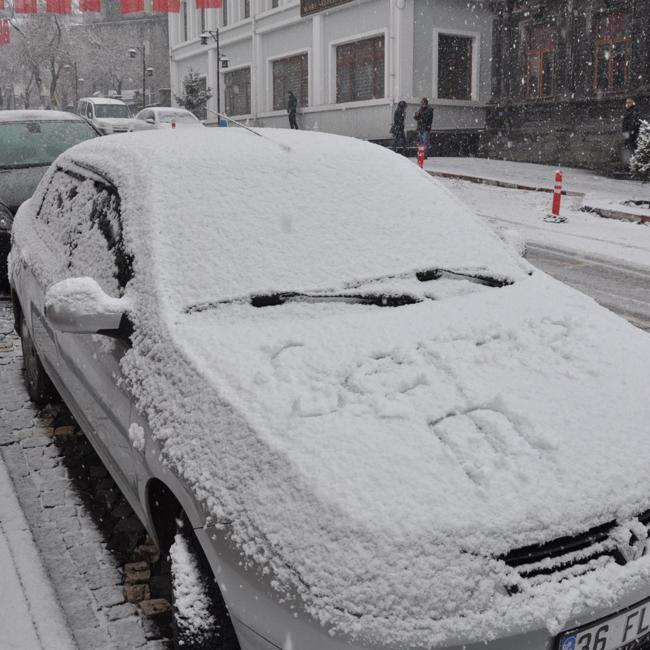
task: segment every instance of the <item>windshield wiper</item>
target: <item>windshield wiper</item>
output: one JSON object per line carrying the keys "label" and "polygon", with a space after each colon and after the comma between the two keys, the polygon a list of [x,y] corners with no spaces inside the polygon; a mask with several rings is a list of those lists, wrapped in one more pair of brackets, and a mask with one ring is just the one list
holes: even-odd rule
{"label": "windshield wiper", "polygon": [[333,294],[327,293],[317,294],[294,292],[281,292],[277,293],[251,295],[250,304],[255,307],[261,307],[281,305],[287,302],[305,302],[309,303],[326,302],[340,302],[356,304],[371,305],[382,307],[397,307],[422,302],[419,298],[406,294],[369,293],[357,294]]}
{"label": "windshield wiper", "polygon": [[416,272],[417,279],[421,282],[425,282],[442,278],[448,276],[461,278],[487,286],[494,287],[502,287],[512,285],[514,281],[500,279],[485,275],[479,274],[464,273],[440,268],[433,268]]}
{"label": "windshield wiper", "polygon": [[382,307],[398,307],[418,303],[423,299],[407,294],[373,293],[312,293],[290,292],[275,292],[263,294],[254,294],[249,297],[230,299],[200,303],[185,308],[184,313],[195,313],[205,311],[222,305],[241,304],[249,304],[254,307],[258,308],[282,305],[289,302],[317,303],[334,302],[367,305]]}

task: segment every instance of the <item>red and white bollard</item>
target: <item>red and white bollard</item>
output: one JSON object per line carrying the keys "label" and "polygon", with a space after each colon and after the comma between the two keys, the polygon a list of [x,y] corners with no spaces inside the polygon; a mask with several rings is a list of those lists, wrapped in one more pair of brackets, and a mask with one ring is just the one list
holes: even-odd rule
{"label": "red and white bollard", "polygon": [[425,156],[425,149],[424,145],[420,144],[419,146],[418,144],[417,157],[417,163],[420,168],[423,168],[424,164]]}
{"label": "red and white bollard", "polygon": [[553,194],[552,208],[551,212],[545,217],[545,221],[556,223],[566,222],[568,218],[560,216],[563,175],[561,170],[557,170],[555,174],[555,182]]}

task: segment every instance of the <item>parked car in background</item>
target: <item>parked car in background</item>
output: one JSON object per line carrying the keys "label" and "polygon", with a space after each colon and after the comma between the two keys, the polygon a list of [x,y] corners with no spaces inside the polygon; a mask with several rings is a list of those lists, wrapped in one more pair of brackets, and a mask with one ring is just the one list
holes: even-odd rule
{"label": "parked car in background", "polygon": [[10,245],[10,234],[14,215],[20,204],[30,197],[47,168],[59,154],[79,142],[99,136],[99,132],[84,120],[70,113],[47,110],[0,110],[0,284],[6,283],[7,277],[6,260]]}
{"label": "parked car in background", "polygon": [[80,116],[84,117],[100,131],[103,135],[107,135],[115,133],[123,133],[128,131],[131,119],[131,115],[128,107],[123,101],[115,99],[102,97],[87,97],[80,99],[78,103],[77,112]]}
{"label": "parked car in background", "polygon": [[646,648],[650,637],[650,505],[647,384],[650,344],[648,334],[531,266],[433,178],[405,158],[370,143],[319,132],[230,128],[158,132],[84,142],[61,156],[17,214],[10,260],[12,295],[30,396],[44,402],[56,387],[162,552],[171,558],[176,633],[196,640],[184,646],[233,650],[606,650]]}
{"label": "parked car in background", "polygon": [[200,120],[192,113],[186,109],[169,107],[147,107],[139,112],[132,120],[129,129],[131,131],[151,130],[156,129],[193,127],[204,126]]}

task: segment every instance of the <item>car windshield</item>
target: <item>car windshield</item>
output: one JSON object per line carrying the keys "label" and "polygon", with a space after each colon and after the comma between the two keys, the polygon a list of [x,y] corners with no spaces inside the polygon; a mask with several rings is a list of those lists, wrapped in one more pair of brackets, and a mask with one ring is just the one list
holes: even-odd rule
{"label": "car windshield", "polygon": [[178,123],[196,123],[199,121],[191,113],[178,111],[180,112],[171,112],[159,113],[159,121],[162,123],[169,123],[174,121]]}
{"label": "car windshield", "polygon": [[56,159],[60,153],[80,142],[97,136],[96,131],[86,123],[82,121],[33,121],[0,123],[0,169],[48,165]]}
{"label": "car windshield", "polygon": [[98,118],[128,118],[130,117],[127,105],[115,104],[95,104],[95,116]]}

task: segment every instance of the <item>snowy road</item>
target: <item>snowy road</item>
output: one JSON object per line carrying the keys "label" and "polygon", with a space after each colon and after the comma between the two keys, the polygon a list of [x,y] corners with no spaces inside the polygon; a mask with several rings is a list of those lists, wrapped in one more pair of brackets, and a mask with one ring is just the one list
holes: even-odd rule
{"label": "snowy road", "polygon": [[650,270],[580,253],[575,253],[529,243],[528,248],[528,261],[553,276],[597,300],[600,304],[619,314],[637,326],[650,332]]}

